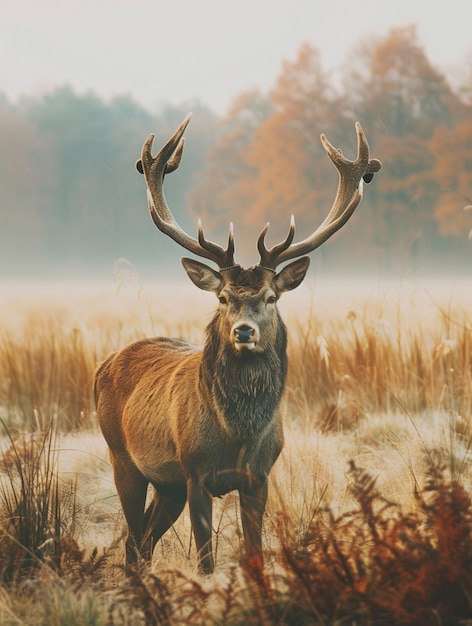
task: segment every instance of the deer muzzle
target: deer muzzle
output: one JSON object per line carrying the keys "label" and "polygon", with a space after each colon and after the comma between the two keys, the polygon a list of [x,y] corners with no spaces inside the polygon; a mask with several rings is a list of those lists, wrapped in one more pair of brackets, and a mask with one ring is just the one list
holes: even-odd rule
{"label": "deer muzzle", "polygon": [[234,344],[237,350],[244,350],[242,349],[252,350],[255,348],[259,337],[258,329],[255,327],[246,323],[239,323],[233,326],[232,331],[232,335],[234,340]]}

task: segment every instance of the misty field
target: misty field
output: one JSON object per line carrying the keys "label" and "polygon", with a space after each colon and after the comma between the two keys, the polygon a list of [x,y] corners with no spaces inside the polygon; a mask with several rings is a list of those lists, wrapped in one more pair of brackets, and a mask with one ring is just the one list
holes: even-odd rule
{"label": "misty field", "polygon": [[253,581],[237,563],[243,542],[236,494],[217,501],[214,513],[216,572],[207,578],[198,577],[187,509],[155,549],[152,566],[129,573],[124,568],[124,526],[104,441],[96,425],[92,393],[93,369],[107,354],[140,337],[152,335],[182,336],[200,343],[215,304],[212,297],[189,284],[143,285],[131,270],[111,284],[2,285],[0,319],[0,625],[140,625],[144,624],[267,625],[433,625],[472,624],[472,297],[466,284],[409,281],[360,283],[314,281],[283,297],[279,305],[289,332],[289,376],[283,403],[286,446],[272,473],[265,525],[266,579]]}

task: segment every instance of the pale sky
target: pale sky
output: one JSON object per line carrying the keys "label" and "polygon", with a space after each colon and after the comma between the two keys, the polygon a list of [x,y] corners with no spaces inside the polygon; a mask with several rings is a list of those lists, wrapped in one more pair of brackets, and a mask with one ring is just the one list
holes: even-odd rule
{"label": "pale sky", "polygon": [[151,109],[163,101],[178,104],[196,97],[222,115],[231,101],[241,91],[257,86],[265,90],[271,87],[280,72],[282,59],[294,60],[302,43],[310,42],[321,50],[324,69],[332,71],[346,64],[350,50],[364,38],[374,35],[384,36],[390,27],[417,23],[419,39],[432,63],[448,74],[452,67],[456,73],[465,61],[472,62],[472,2],[468,0],[364,0],[357,2],[349,0],[244,0],[233,2],[216,0],[0,0],[0,91],[13,101],[23,94],[35,96],[67,83],[80,94],[89,90],[106,99],[116,95],[129,94],[139,103]]}

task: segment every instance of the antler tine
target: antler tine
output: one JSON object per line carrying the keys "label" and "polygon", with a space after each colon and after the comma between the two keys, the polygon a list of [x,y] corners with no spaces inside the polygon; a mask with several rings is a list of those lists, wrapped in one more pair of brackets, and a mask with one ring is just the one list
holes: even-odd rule
{"label": "antler tine", "polygon": [[374,174],[380,170],[382,165],[378,159],[369,159],[369,147],[364,133],[358,121],[355,126],[357,135],[358,148],[356,160],[352,161],[345,158],[340,149],[336,149],[327,139],[325,135],[321,134],[321,141],[330,159],[338,171],[339,175],[338,187],[335,199],[331,209],[322,223],[309,237],[293,245],[294,225],[292,220],[288,236],[285,241],[268,251],[264,242],[267,227],[262,231],[258,241],[258,247],[261,258],[259,265],[275,270],[280,263],[310,253],[321,245],[347,222],[361,201],[363,194],[363,181],[370,182]]}
{"label": "antler tine", "polygon": [[198,242],[201,247],[219,259],[218,264],[221,269],[228,269],[234,266],[234,246],[233,223],[230,223],[228,237],[228,242],[226,250],[214,243],[206,239],[203,230],[202,222],[199,218],[198,223]]}
{"label": "antler tine", "polygon": [[191,114],[189,114],[155,157],[152,156],[152,146],[155,134],[150,135],[144,143],[140,160],[136,164],[137,170],[144,174],[146,182],[149,212],[154,223],[161,231],[187,250],[192,253],[215,262],[222,269],[234,265],[234,241],[231,228],[226,250],[217,244],[207,240],[204,235],[200,220],[198,226],[198,240],[188,235],[179,225],[169,209],[163,190],[163,184],[165,175],[174,171],[179,167],[183,153],[184,143],[183,134],[190,120]]}
{"label": "antler tine", "polygon": [[291,217],[289,230],[284,241],[268,250],[265,245],[265,238],[271,224],[267,223],[259,235],[257,242],[257,246],[260,256],[260,261],[259,266],[275,270],[274,262],[281,253],[289,248],[293,240],[295,232],[295,222],[293,214]]}

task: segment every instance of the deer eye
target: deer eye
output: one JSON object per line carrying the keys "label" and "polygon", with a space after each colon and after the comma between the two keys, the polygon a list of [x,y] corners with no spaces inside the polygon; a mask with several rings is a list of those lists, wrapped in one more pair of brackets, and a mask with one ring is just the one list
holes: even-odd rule
{"label": "deer eye", "polygon": [[276,300],[276,297],[272,295],[273,296],[269,296],[266,301],[266,304],[275,304]]}
{"label": "deer eye", "polygon": [[225,305],[227,304],[227,298],[224,296],[219,296],[218,299],[220,304]]}

